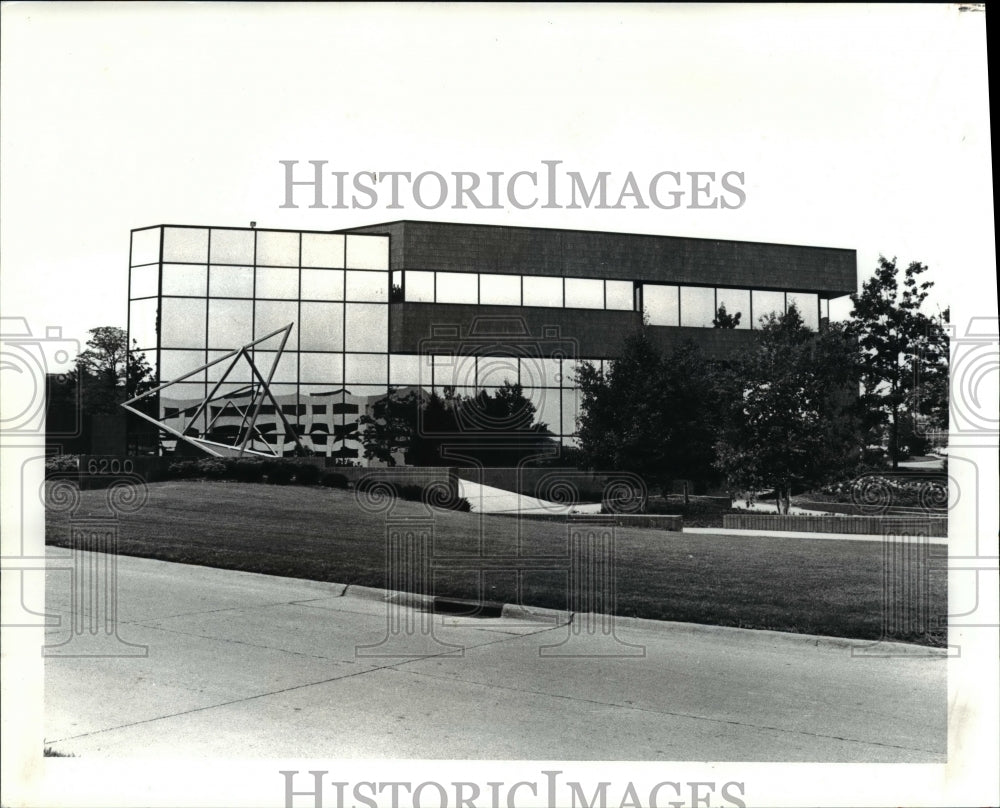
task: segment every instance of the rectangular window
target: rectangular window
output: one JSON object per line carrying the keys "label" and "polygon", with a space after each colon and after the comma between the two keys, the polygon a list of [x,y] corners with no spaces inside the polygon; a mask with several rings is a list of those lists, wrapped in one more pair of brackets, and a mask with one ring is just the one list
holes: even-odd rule
{"label": "rectangular window", "polygon": [[345,357],[345,379],[347,386],[352,388],[358,385],[387,385],[387,355],[354,354],[348,353]]}
{"label": "rectangular window", "polygon": [[[404,386],[417,385],[421,383],[421,364],[419,355],[393,354],[389,356],[389,383],[395,386]],[[427,373],[426,386],[430,386],[429,372]]]}
{"label": "rectangular window", "polygon": [[604,309],[604,281],[596,279],[565,278],[565,308],[579,308]]}
{"label": "rectangular window", "polygon": [[299,379],[302,384],[312,384],[339,387],[343,382],[343,353],[317,353],[301,352],[299,356]]}
{"label": "rectangular window", "polygon": [[[285,350],[277,360],[277,365],[271,380],[276,383],[285,383],[291,385],[295,384],[298,376],[297,365],[297,356],[295,352]],[[276,351],[254,351],[253,360],[261,376],[266,380],[278,356]],[[294,385],[288,392],[294,392]],[[277,391],[272,389],[273,394],[278,395]]]}
{"label": "rectangular window", "polygon": [[752,307],[753,319],[752,328],[760,328],[761,318],[773,313],[779,316],[784,314],[785,308],[785,296],[783,292],[752,290]]}
{"label": "rectangular window", "polygon": [[135,267],[130,270],[130,289],[129,293],[131,299],[156,296],[158,292],[159,280],[159,265],[155,264],[141,267]]}
{"label": "rectangular window", "polygon": [[478,300],[478,276],[473,273],[436,272],[436,301],[442,303],[476,304]]}
{"label": "rectangular window", "polygon": [[712,327],[715,314],[715,288],[695,287],[684,287],[680,288],[680,325],[690,327]]}
{"label": "rectangular window", "polygon": [[673,285],[644,284],[642,288],[643,304],[645,308],[645,312],[651,325],[670,326],[679,326],[678,299],[678,287]]}
{"label": "rectangular window", "polygon": [[213,299],[209,299],[209,322],[207,343],[210,348],[224,350],[236,349],[252,341],[252,301],[248,300]]}
{"label": "rectangular window", "polygon": [[388,283],[389,277],[387,272],[357,271],[347,270],[346,275],[346,282],[345,299],[349,301],[368,302],[388,302]]}
{"label": "rectangular window", "polygon": [[300,346],[302,350],[338,351],[343,350],[343,303],[324,303],[302,302],[300,308]]}
{"label": "rectangular window", "polygon": [[389,236],[358,235],[346,235],[346,264],[348,269],[389,270]]}
{"label": "rectangular window", "polygon": [[345,351],[356,351],[386,352],[388,348],[388,304],[369,304],[347,303],[346,308],[345,337]]}
{"label": "rectangular window", "polygon": [[302,267],[342,269],[344,265],[344,236],[337,234],[311,233],[301,233]]}
{"label": "rectangular window", "polygon": [[220,380],[229,371],[225,378],[228,383],[239,383],[248,384],[251,380],[251,373],[248,362],[243,357],[229,356],[230,351],[208,350],[206,362],[226,357],[223,361],[218,362],[207,369],[207,378],[210,383]]}
{"label": "rectangular window", "polygon": [[254,289],[254,271],[252,266],[218,266],[212,265],[209,271],[209,294],[214,297],[229,297],[252,298]]}
{"label": "rectangular window", "polygon": [[819,306],[818,295],[813,293],[789,292],[787,295],[787,302],[789,306],[795,304],[804,323],[810,330],[817,331],[819,327]]}
{"label": "rectangular window", "polygon": [[131,265],[135,266],[159,262],[160,238],[160,228],[155,227],[136,231],[131,234]]}
{"label": "rectangular window", "polygon": [[207,293],[207,267],[196,265],[172,264],[164,264],[162,276],[162,294],[167,295],[190,296],[204,297]]}
{"label": "rectangular window", "polygon": [[163,297],[161,305],[161,346],[168,348],[204,348],[206,341],[206,299],[172,298]]}
{"label": "rectangular window", "polygon": [[404,279],[405,289],[405,299],[409,302],[434,302],[434,272],[424,271],[406,271]]}
{"label": "rectangular window", "polygon": [[634,284],[629,281],[613,281],[609,280],[605,282],[605,292],[606,308],[609,310],[634,310]]}
{"label": "rectangular window", "polygon": [[[298,346],[298,304],[294,302],[274,301],[265,301],[257,300],[255,306],[254,338],[259,338],[293,323],[293,327],[285,346],[285,350],[295,350]],[[282,335],[278,334],[262,345],[265,349],[279,346]]]}
{"label": "rectangular window", "polygon": [[254,232],[250,230],[213,229],[211,233],[210,254],[210,262],[216,264],[252,265],[254,261]]}
{"label": "rectangular window", "polygon": [[520,381],[523,386],[537,388],[559,387],[561,383],[562,371],[562,364],[560,360],[543,357],[538,358],[523,358],[519,360]]}
{"label": "rectangular window", "polygon": [[155,297],[143,300],[130,302],[129,311],[129,334],[130,346],[132,340],[137,341],[139,349],[153,349],[157,346],[156,331],[156,324],[158,313],[158,301]]}
{"label": "rectangular window", "polygon": [[256,246],[256,264],[260,266],[299,267],[299,240],[300,234],[296,232],[258,230],[255,231],[257,239]]}
{"label": "rectangular window", "polygon": [[750,291],[743,289],[732,289],[718,288],[717,293],[717,308],[725,307],[727,316],[734,317],[739,314],[739,322],[736,326],[737,329],[744,330],[751,328],[750,304]]}
{"label": "rectangular window", "polygon": [[[203,351],[197,350],[161,350],[161,380],[165,382],[177,379],[205,364],[205,356]],[[205,371],[200,371],[196,374],[188,377],[185,381],[192,382],[201,382],[205,380]]]}
{"label": "rectangular window", "polygon": [[522,278],[523,292],[523,306],[563,307],[563,283],[562,278],[525,276]]}
{"label": "rectangular window", "polygon": [[208,264],[208,228],[187,228],[165,227],[163,231],[163,262],[192,263]]}
{"label": "rectangular window", "polygon": [[[477,383],[479,387],[497,388],[501,386],[506,382],[516,385],[519,381],[519,362],[516,356],[479,356],[478,363]],[[435,378],[435,385],[443,383],[439,378],[436,369]]]}
{"label": "rectangular window", "polygon": [[344,270],[332,269],[303,269],[301,275],[302,300],[311,300],[340,301],[344,299]]}
{"label": "rectangular window", "polygon": [[479,275],[480,283],[480,304],[487,305],[521,305],[521,277],[516,275],[490,274],[483,273]]}
{"label": "rectangular window", "polygon": [[299,270],[294,268],[284,268],[258,267],[256,281],[256,297],[260,299],[270,298],[275,299],[297,299],[299,295]]}

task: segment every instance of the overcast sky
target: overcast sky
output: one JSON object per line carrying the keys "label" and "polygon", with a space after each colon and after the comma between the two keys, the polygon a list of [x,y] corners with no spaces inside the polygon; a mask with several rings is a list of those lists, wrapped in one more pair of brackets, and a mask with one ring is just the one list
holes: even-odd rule
{"label": "overcast sky", "polygon": [[[2,314],[27,316],[35,334],[54,324],[80,340],[91,326],[125,323],[129,229],[163,223],[331,229],[403,217],[824,245],[857,249],[860,277],[869,275],[880,253],[929,264],[937,304],[957,303],[957,316],[996,313],[984,14],[947,5],[867,7],[710,6],[534,7],[271,6],[263,4],[9,4],[4,7],[2,33]],[[747,202],[737,209],[421,210],[346,210],[284,209],[283,160],[326,160],[330,171],[537,171],[545,159],[561,160],[565,170],[649,177],[660,171],[742,171]]]}

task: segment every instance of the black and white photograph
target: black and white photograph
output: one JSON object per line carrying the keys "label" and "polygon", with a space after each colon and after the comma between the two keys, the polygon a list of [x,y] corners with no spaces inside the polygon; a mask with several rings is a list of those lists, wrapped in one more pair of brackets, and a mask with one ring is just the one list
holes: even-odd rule
{"label": "black and white photograph", "polygon": [[985,4],[484,4],[7,2],[0,5],[0,505],[2,509],[2,808],[204,806],[306,808],[588,808],[996,805],[1000,799],[1000,617],[997,552],[1000,367]]}

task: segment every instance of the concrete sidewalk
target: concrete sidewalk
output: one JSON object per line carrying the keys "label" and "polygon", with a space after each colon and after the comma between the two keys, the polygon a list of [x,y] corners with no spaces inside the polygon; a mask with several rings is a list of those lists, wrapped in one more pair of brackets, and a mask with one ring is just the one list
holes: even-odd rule
{"label": "concrete sidewalk", "polygon": [[617,621],[611,634],[602,622],[541,612],[491,618],[445,617],[386,602],[381,591],[138,559],[81,553],[77,560],[104,575],[116,562],[118,622],[120,656],[86,656],[93,650],[109,651],[84,630],[75,634],[72,619],[94,614],[90,609],[72,610],[68,551],[49,548],[48,610],[63,617],[63,625],[47,630],[48,654],[45,664],[45,744],[83,758],[121,756],[640,760],[939,762],[946,760],[946,666],[943,656],[915,646],[881,646],[773,633],[632,620]]}

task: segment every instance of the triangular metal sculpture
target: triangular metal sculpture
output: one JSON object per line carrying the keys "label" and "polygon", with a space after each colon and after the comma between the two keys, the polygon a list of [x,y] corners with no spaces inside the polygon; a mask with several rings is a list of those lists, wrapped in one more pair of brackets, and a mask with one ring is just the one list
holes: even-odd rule
{"label": "triangular metal sculpture", "polygon": [[[246,454],[269,457],[281,456],[274,450],[269,454],[247,447],[254,432],[262,443],[272,448],[256,424],[265,399],[269,400],[285,428],[285,435],[291,434],[298,450],[304,454],[305,450],[296,431],[289,423],[269,387],[294,324],[290,323],[286,327],[278,329],[195,369],[125,402],[121,406],[128,411],[212,456],[242,456]],[[233,360],[209,393],[195,408],[183,429],[179,430],[137,409],[132,405],[228,359]],[[206,434],[229,406],[239,414],[239,408],[231,401],[232,397],[245,391],[249,392],[250,400],[244,409],[236,440],[239,445],[230,445],[187,434],[196,420],[212,402],[224,398],[226,403],[206,427]],[[247,359],[255,381],[235,392],[217,396],[217,392],[241,358]],[[265,380],[251,357],[250,349],[259,344],[273,338],[282,334],[281,342]]]}

